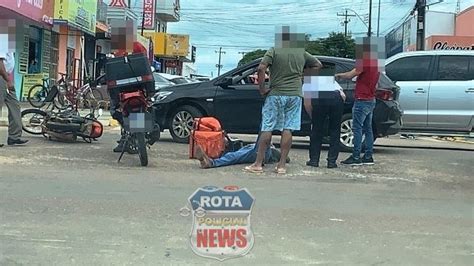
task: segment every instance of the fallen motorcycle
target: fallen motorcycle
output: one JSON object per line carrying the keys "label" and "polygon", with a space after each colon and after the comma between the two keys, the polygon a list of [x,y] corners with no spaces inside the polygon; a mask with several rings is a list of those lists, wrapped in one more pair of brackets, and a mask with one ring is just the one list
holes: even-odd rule
{"label": "fallen motorcycle", "polygon": [[103,125],[98,120],[94,112],[92,112],[86,116],[82,116],[70,111],[61,111],[57,112],[51,111],[46,111],[39,109],[26,109],[21,112],[21,114],[23,125],[23,130],[28,133],[35,135],[42,135],[50,140],[54,140],[72,142],[80,138],[89,143],[101,137],[103,132]]}

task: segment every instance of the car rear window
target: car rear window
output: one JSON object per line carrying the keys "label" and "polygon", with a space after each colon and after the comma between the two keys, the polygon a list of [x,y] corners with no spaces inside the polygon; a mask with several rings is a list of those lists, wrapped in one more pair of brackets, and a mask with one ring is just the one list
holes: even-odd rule
{"label": "car rear window", "polygon": [[391,88],[396,86],[392,80],[383,73],[381,73],[379,78],[378,85],[379,88]]}
{"label": "car rear window", "polygon": [[474,80],[474,56],[470,56],[470,63],[468,76],[470,80]]}
{"label": "car rear window", "polygon": [[440,56],[439,59],[437,75],[437,80],[449,80],[456,81],[469,80],[473,78],[469,74],[469,70],[470,58],[467,56],[463,56],[452,55],[448,56]]}

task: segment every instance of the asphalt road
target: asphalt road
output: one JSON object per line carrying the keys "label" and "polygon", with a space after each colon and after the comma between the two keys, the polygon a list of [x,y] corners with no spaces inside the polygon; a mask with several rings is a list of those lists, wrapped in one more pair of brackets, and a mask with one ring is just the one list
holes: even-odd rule
{"label": "asphalt road", "polygon": [[[384,147],[376,147],[376,166],[309,169],[305,166],[307,142],[297,142],[290,155],[292,160],[287,175],[274,175],[269,168],[262,175],[244,174],[242,165],[208,170],[199,170],[197,161],[187,160],[187,145],[171,143],[167,135],[149,151],[150,165],[146,168],[140,167],[138,156],[126,155],[121,163],[117,163],[118,155],[111,152],[118,131],[109,131],[98,142],[90,144],[79,142],[71,144],[51,142],[39,137],[29,137],[29,145],[22,147],[5,147],[0,149],[0,265],[152,265],[213,264],[217,261],[196,256],[189,247],[188,238],[191,227],[191,218],[179,216],[179,211],[186,203],[188,197],[199,187],[207,185],[223,186],[232,185],[248,188],[256,199],[251,221],[255,237],[254,247],[245,257],[224,261],[225,264],[278,264],[301,265],[305,264],[376,265],[472,265],[474,254],[473,192],[474,152],[466,150],[430,149],[404,148],[391,147],[384,142]],[[5,128],[0,128],[0,137],[5,138]],[[341,154],[342,160],[349,154]]]}

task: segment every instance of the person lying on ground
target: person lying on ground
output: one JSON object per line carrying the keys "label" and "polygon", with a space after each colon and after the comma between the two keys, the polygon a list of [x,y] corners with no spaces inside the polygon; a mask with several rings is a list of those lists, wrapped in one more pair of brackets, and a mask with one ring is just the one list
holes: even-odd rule
{"label": "person lying on ground", "polygon": [[[245,146],[234,152],[228,152],[221,156],[220,158],[214,159],[209,158],[202,149],[198,145],[196,152],[196,156],[200,163],[200,167],[204,169],[211,168],[227,166],[231,165],[251,163],[255,161],[257,156],[257,148],[256,143],[252,144],[249,144]],[[264,162],[268,164],[276,163],[280,161],[281,152],[272,145],[270,145],[267,149],[265,153],[265,158]],[[288,164],[291,160],[287,157],[286,161]]]}

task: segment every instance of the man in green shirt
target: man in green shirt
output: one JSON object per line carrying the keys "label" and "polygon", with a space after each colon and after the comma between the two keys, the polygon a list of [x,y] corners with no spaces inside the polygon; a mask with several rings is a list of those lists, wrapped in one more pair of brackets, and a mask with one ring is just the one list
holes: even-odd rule
{"label": "man in green shirt", "polygon": [[[317,69],[321,69],[321,63],[314,57],[305,51],[302,44],[304,43],[304,35],[292,33],[288,31],[276,35],[276,47],[268,50],[264,56],[258,68],[258,81],[260,94],[266,98],[262,111],[261,135],[259,140],[257,158],[253,165],[245,167],[245,171],[256,173],[263,173],[263,164],[266,150],[270,144],[272,136],[272,132],[276,130],[281,132],[281,140],[280,144],[281,152],[281,158],[275,170],[278,173],[282,174],[286,173],[286,159],[292,144],[292,132],[299,130],[301,125],[302,94],[302,83],[303,71],[305,67]],[[265,88],[265,71],[270,68],[270,88]]]}

